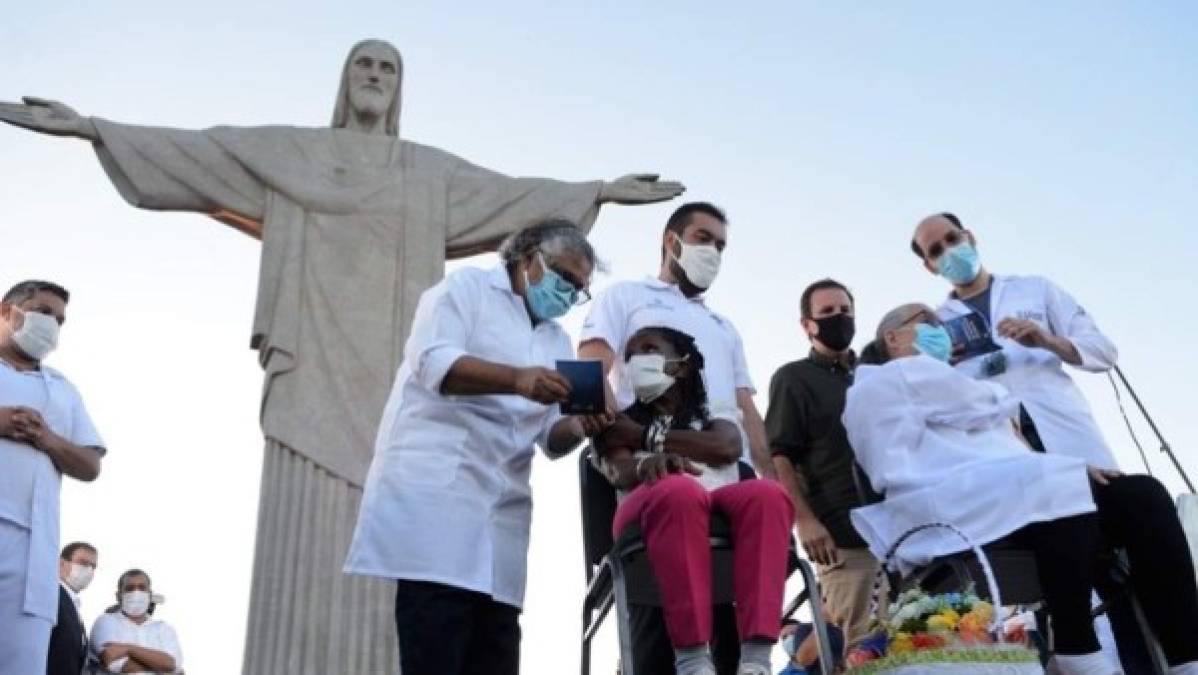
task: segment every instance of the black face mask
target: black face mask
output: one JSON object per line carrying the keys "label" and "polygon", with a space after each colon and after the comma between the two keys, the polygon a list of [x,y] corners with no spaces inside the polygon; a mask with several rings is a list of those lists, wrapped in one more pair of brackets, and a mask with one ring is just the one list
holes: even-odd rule
{"label": "black face mask", "polygon": [[849,347],[855,334],[855,321],[853,316],[843,313],[812,320],[819,326],[815,337],[826,347],[837,352],[842,352]]}

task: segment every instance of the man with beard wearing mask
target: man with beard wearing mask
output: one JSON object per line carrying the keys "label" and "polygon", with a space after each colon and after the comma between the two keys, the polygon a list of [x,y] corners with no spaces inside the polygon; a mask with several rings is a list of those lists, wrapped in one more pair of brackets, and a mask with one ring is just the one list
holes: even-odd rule
{"label": "man with beard wearing mask", "polygon": [[795,506],[795,529],[807,557],[816,564],[828,614],[840,621],[850,648],[867,635],[870,619],[869,605],[877,562],[849,520],[849,510],[863,505],[854,478],[854,454],[841,419],[857,359],[850,345],[855,333],[854,297],[845,285],[833,279],[822,279],[809,285],[800,296],[801,326],[812,347],[808,357],[781,366],[771,378],[769,404],[765,420],[774,465]]}
{"label": "man with beard wearing mask", "polygon": [[[769,458],[764,424],[752,398],[755,389],[748,370],[741,337],[730,320],[708,307],[703,296],[717,278],[728,236],[727,217],[723,211],[709,202],[693,202],[681,205],[667,220],[661,241],[661,261],[657,276],[641,280],[616,282],[597,297],[582,327],[578,357],[602,360],[605,376],[614,373],[615,392],[609,391],[609,413],[627,409],[636,399],[626,362],[616,356],[639,329],[656,326],[670,328],[692,336],[705,361],[704,376],[710,413],[737,421],[742,435],[742,460],[750,462],[762,477],[775,477]],[[674,656],[660,608],[630,604],[636,672],[672,673]],[[739,656],[735,614],[731,603],[714,607],[714,635],[712,650],[718,673],[736,672]]]}
{"label": "man with beard wearing mask", "polygon": [[43,359],[56,347],[69,295],[60,285],[43,281],[27,281],[17,284],[0,299],[0,552],[0,618],[0,673],[45,673],[50,634],[59,612],[55,561],[59,558],[59,492],[62,474],[85,482],[97,478],[105,449],[74,386],[60,373],[42,364]]}
{"label": "man with beard wearing mask", "polygon": [[47,663],[47,675],[78,675],[83,671],[87,655],[87,635],[80,611],[81,605],[79,594],[89,586],[93,578],[97,563],[98,553],[92,545],[85,542],[73,542],[63,548],[59,562],[59,601],[57,622],[51,634]]}
{"label": "man with beard wearing mask", "polygon": [[636,331],[647,326],[665,326],[693,336],[706,361],[705,377],[711,411],[734,411],[746,438],[742,459],[752,465],[763,477],[774,477],[763,422],[752,398],[756,391],[749,374],[740,335],[729,319],[706,306],[704,295],[717,278],[728,236],[727,217],[721,209],[708,202],[692,202],[680,206],[667,220],[661,243],[661,262],[657,277],[615,283],[598,296],[583,325],[578,352],[581,358],[601,359],[607,376],[615,369],[614,403],[609,401],[610,412],[627,408],[634,401],[634,393],[624,362],[615,355]]}

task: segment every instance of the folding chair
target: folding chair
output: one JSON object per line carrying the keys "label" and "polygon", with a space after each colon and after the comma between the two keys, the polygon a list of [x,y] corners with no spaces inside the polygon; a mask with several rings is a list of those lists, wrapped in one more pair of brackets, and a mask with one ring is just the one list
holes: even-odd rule
{"label": "folding chair", "polygon": [[[606,616],[614,606],[622,675],[658,675],[634,672],[635,667],[629,611],[631,603],[660,606],[656,584],[639,529],[634,524],[615,541],[611,531],[617,505],[616,490],[591,463],[592,448],[588,447],[579,454],[579,479],[584,545],[584,568],[587,586],[582,615],[581,674],[590,675],[591,643]],[[713,605],[732,601],[732,546],[729,523],[719,513],[712,513],[710,542],[713,550]],[[795,555],[792,541],[791,570],[798,567],[803,573],[805,588],[788,608],[786,616],[790,616],[802,603],[815,599],[811,604],[822,663],[832,663],[829,644],[816,581],[810,566]],[[742,480],[756,477],[751,468],[742,463],[739,468]]]}

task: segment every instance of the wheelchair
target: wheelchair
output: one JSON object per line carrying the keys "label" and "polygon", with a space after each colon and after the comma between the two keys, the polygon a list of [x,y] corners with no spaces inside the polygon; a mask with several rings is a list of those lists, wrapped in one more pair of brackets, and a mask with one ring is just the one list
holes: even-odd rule
{"label": "wheelchair", "polygon": [[[581,674],[589,675],[591,666],[591,647],[593,639],[608,614],[614,609],[619,648],[621,675],[659,675],[635,672],[631,609],[632,605],[660,607],[656,584],[647,556],[644,541],[635,525],[631,526],[616,540],[611,532],[617,505],[616,490],[591,463],[593,448],[587,447],[579,455],[579,480],[583,533],[586,588],[582,611]],[[804,588],[786,607],[783,619],[792,615],[804,604],[809,604],[822,663],[834,663],[817,581],[810,564],[796,556],[792,540],[789,556],[789,572],[798,570],[803,578]],[[712,513],[710,540],[713,551],[713,605],[732,602],[732,543],[729,523],[719,513]],[[742,462],[739,467],[741,481],[757,477],[750,466]]]}

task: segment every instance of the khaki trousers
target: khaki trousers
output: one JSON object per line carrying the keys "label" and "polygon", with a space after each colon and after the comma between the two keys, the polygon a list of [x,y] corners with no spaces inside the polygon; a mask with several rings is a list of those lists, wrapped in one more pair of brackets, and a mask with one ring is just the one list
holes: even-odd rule
{"label": "khaki trousers", "polygon": [[[879,563],[866,548],[839,549],[840,562],[834,565],[816,565],[817,572],[826,611],[830,621],[840,626],[845,634],[846,651],[850,650],[868,635],[872,618],[870,614],[870,605],[873,586]],[[887,586],[884,581],[881,596],[880,613],[885,616]]]}

